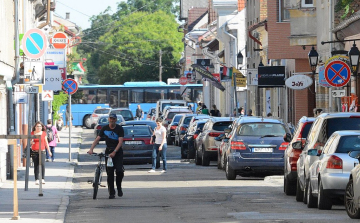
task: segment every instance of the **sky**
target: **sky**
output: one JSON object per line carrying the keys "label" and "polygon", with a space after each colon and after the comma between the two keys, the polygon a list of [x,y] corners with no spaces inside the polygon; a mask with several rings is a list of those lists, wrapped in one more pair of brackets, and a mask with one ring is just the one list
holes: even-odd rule
{"label": "sky", "polygon": [[65,18],[67,12],[70,12],[70,18],[69,20],[79,26],[84,30],[90,27],[91,23],[88,21],[91,16],[97,15],[105,10],[109,5],[111,8],[113,13],[116,11],[118,2],[125,1],[123,0],[57,0],[56,2],[55,15]]}

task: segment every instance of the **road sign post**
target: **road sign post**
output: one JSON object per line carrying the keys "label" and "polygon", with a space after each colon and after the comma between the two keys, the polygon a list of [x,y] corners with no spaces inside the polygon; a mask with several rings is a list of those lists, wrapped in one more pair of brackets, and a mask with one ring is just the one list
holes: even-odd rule
{"label": "road sign post", "polygon": [[324,75],[326,80],[331,86],[336,87],[342,87],[348,83],[350,79],[351,74],[351,70],[347,63],[344,62],[339,60],[336,60],[331,62],[326,66]]}
{"label": "road sign post", "polygon": [[50,42],[56,50],[57,49],[65,49],[69,43],[69,40],[66,34],[62,32],[56,32],[52,38],[50,38]]}

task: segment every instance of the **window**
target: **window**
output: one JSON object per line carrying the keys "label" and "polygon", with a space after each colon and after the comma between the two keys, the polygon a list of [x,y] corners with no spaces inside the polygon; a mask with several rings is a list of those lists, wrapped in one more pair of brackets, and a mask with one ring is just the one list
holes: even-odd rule
{"label": "window", "polygon": [[83,90],[84,99],[83,102],[85,104],[95,104],[96,102],[96,90]]}
{"label": "window", "polygon": [[119,107],[118,100],[118,91],[110,91],[110,107],[114,108]]}
{"label": "window", "polygon": [[141,89],[133,89],[131,92],[130,103],[143,103],[144,99],[143,101],[144,97],[144,91]]}
{"label": "window", "polygon": [[180,89],[170,89],[168,95],[168,99],[173,100],[182,100],[182,98],[180,94],[181,94]]}
{"label": "window", "polygon": [[301,0],[301,7],[314,7],[313,2],[313,0]]}
{"label": "window", "polygon": [[285,4],[286,0],[279,0],[279,22],[286,22],[290,21],[290,14],[288,10],[285,6]]}
{"label": "window", "polygon": [[126,90],[121,90],[120,93],[120,107],[128,107],[129,103],[128,102],[128,91]]}
{"label": "window", "polygon": [[154,89],[145,89],[145,103],[155,103],[159,100],[164,98],[164,95],[166,98],[166,94],[165,96],[164,93],[166,90]]}
{"label": "window", "polygon": [[98,90],[97,97],[97,103],[103,104],[108,103],[107,100],[107,90]]}

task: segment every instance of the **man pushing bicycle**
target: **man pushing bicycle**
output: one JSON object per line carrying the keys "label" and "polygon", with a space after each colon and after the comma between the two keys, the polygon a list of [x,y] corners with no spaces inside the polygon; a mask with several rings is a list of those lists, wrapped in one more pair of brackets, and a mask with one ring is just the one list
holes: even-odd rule
{"label": "man pushing bicycle", "polygon": [[122,188],[121,186],[124,175],[123,166],[123,154],[122,145],[123,141],[124,133],[122,126],[116,124],[117,118],[116,114],[110,114],[108,120],[109,124],[104,126],[100,131],[98,135],[92,144],[90,149],[87,153],[91,155],[95,147],[103,136],[106,142],[106,147],[105,154],[107,154],[112,158],[113,162],[113,167],[108,167],[107,164],[108,158],[105,158],[107,176],[107,180],[109,195],[109,199],[115,199],[114,178],[114,168],[116,172],[116,184],[118,192],[118,196],[121,197],[123,196]]}

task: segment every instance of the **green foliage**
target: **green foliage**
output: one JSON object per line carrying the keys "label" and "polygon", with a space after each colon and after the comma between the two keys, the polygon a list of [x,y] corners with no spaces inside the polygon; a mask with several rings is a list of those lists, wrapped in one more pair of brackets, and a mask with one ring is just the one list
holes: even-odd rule
{"label": "green foliage", "polygon": [[[59,119],[59,115],[58,113],[60,109],[60,106],[67,103],[68,97],[68,95],[62,92],[61,91],[59,95],[54,95],[54,99],[52,103],[52,109],[54,114],[53,115],[53,120],[57,120]],[[55,121],[52,122],[55,123]]]}
{"label": "green foliage", "polygon": [[[336,4],[334,10],[336,11],[334,12],[339,12],[344,9],[344,13],[341,17],[341,19],[343,19],[347,17],[350,11],[350,4],[355,0],[339,0]],[[354,10],[351,10],[351,13],[354,13]]]}

